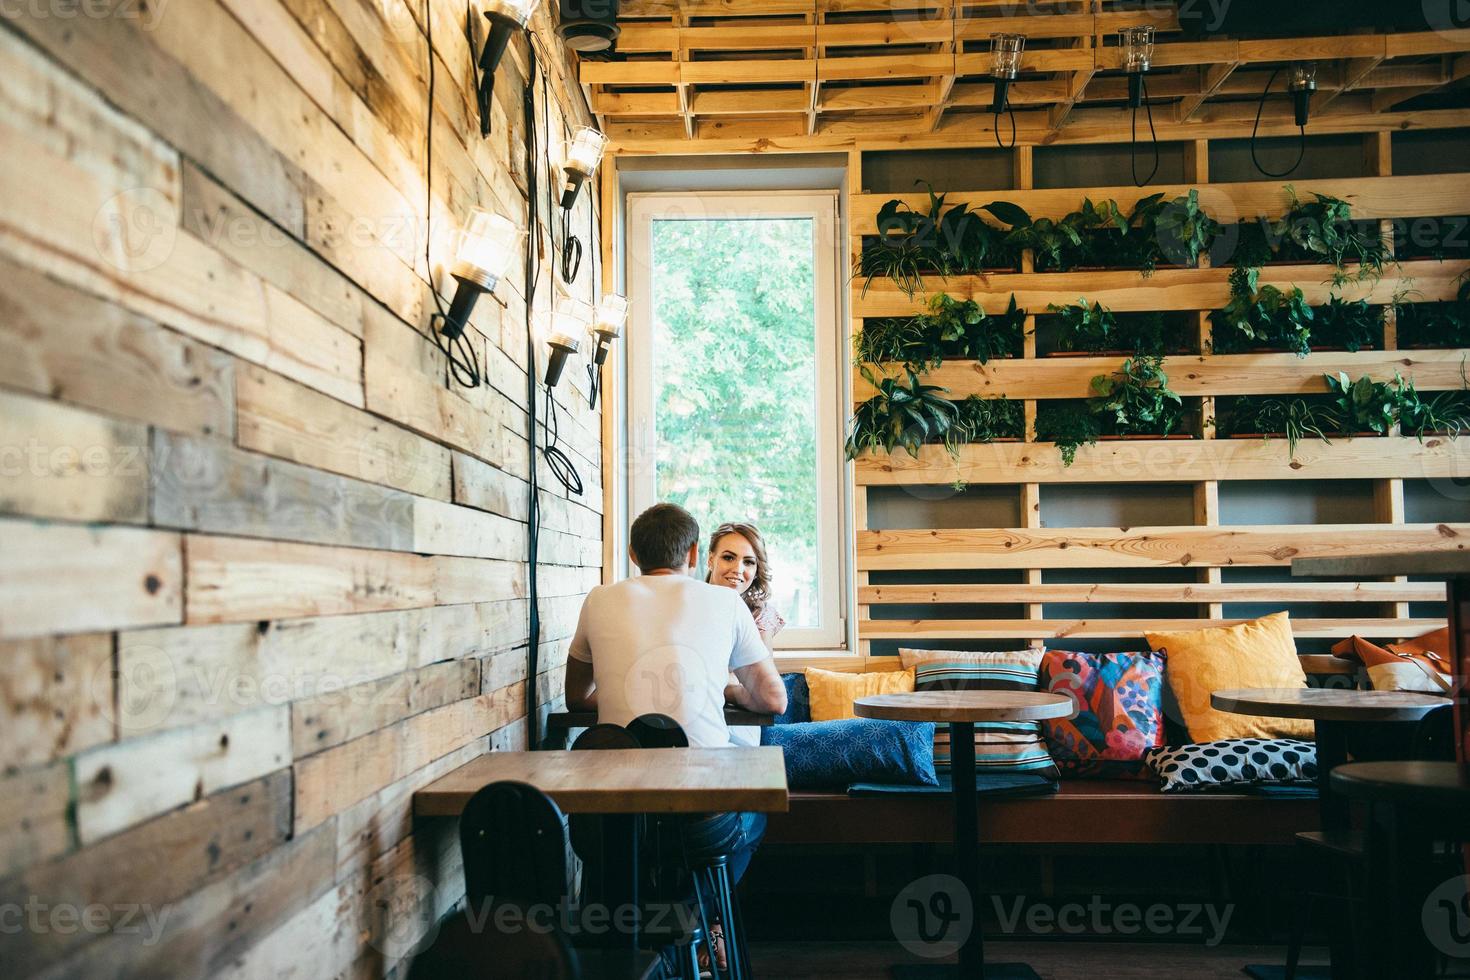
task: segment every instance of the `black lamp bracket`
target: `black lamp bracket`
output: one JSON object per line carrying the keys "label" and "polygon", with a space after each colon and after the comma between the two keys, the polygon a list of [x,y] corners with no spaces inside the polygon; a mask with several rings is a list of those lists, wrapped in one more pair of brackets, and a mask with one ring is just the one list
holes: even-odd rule
{"label": "black lamp bracket", "polygon": [[487,11],[483,14],[490,24],[489,34],[478,60],[477,102],[480,122],[480,132],[483,139],[491,134],[491,110],[495,73],[506,51],[511,38],[522,26],[514,20],[497,12]]}

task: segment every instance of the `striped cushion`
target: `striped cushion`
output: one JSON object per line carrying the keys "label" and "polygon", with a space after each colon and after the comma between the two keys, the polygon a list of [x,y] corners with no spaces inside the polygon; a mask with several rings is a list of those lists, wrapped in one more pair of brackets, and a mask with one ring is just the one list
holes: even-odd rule
{"label": "striped cushion", "polygon": [[[1041,650],[1028,650],[1011,653],[968,654],[965,661],[936,660],[916,663],[915,690],[1037,690]],[[974,724],[976,773],[1033,772],[1057,779],[1059,774],[1037,722],[982,722]],[[950,731],[948,725],[938,725],[935,734],[934,759],[936,772],[949,772],[951,767]]]}

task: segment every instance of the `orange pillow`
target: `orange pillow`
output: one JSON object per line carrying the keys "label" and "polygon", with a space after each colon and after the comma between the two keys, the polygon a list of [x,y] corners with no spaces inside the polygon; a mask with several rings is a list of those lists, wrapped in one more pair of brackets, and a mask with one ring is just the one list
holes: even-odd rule
{"label": "orange pillow", "polygon": [[1260,717],[1218,711],[1209,704],[1214,691],[1241,688],[1304,688],[1307,682],[1295,646],[1287,612],[1281,612],[1235,626],[1144,634],[1151,648],[1167,655],[1165,675],[1193,742],[1201,743],[1225,739],[1292,737],[1312,740],[1315,728],[1310,720]]}
{"label": "orange pillow", "polygon": [[914,673],[913,669],[889,672],[837,672],[807,667],[805,674],[809,690],[811,718],[812,722],[848,719],[854,718],[853,703],[856,698],[872,695],[910,692],[914,690]]}

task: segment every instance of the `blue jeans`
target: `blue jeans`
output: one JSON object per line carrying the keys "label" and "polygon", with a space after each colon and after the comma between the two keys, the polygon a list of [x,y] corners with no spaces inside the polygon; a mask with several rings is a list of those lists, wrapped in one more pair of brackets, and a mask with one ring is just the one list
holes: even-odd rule
{"label": "blue jeans", "polygon": [[764,813],[750,812],[741,812],[740,817],[741,841],[730,855],[728,860],[732,881],[738,884],[763,839],[767,824],[767,818]]}

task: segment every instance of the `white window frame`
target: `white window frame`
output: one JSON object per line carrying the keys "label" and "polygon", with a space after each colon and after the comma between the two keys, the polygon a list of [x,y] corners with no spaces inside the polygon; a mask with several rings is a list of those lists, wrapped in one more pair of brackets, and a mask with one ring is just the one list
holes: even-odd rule
{"label": "white window frame", "polygon": [[839,194],[835,191],[818,191],[629,193],[626,200],[626,273],[631,312],[626,347],[627,378],[626,497],[630,518],[653,503],[655,472],[652,466],[638,465],[654,442],[652,323],[651,230],[653,220],[810,218],[814,223],[815,315],[816,330],[817,490],[819,495],[817,540],[820,628],[786,628],[774,640],[779,651],[834,651],[847,646],[846,608],[851,590],[844,565],[846,517],[844,464],[841,457],[845,358],[840,357],[842,331],[840,299]]}

